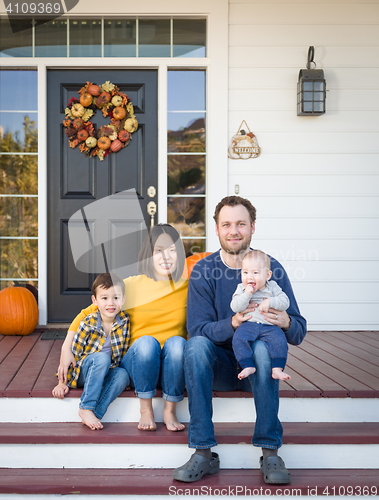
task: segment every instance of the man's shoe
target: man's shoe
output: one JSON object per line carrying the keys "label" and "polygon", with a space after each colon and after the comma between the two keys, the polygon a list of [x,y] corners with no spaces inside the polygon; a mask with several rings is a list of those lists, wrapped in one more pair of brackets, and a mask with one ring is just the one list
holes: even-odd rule
{"label": "man's shoe", "polygon": [[264,481],[269,484],[286,484],[290,483],[291,479],[291,475],[287,469],[283,460],[278,456],[269,456],[263,459],[263,455],[260,459],[260,469],[264,477]]}
{"label": "man's shoe", "polygon": [[217,453],[212,452],[212,458],[210,461],[201,455],[196,453],[193,454],[187,463],[182,466],[173,470],[173,478],[179,481],[186,482],[194,482],[199,480],[205,475],[218,473],[220,469],[220,462],[219,457]]}

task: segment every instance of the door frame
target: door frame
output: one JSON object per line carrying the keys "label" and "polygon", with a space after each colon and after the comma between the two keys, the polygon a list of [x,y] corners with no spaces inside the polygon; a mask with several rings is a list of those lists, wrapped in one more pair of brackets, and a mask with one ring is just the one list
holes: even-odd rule
{"label": "door frame", "polygon": [[[228,194],[228,161],[227,157],[228,139],[228,0],[203,0],[181,5],[171,0],[161,0],[159,8],[159,15],[156,11],[156,3],[148,0],[142,0],[138,4],[136,12],[119,13],[119,15],[137,15],[187,17],[194,15],[207,17],[207,58],[92,58],[87,69],[146,69],[156,69],[158,73],[158,204],[159,222],[167,222],[167,71],[172,68],[193,69],[205,69],[207,73],[206,95],[207,109],[207,137],[206,204],[207,250],[214,250],[218,248],[218,242],[214,229],[213,213],[216,205],[220,199]],[[48,288],[47,283],[47,158],[47,73],[48,69],[83,68],[83,60],[79,58],[34,58],[12,58],[0,59],[0,67],[9,69],[18,68],[30,68],[38,70],[38,278],[39,300],[39,325],[46,325],[48,316],[47,305]],[[80,14],[90,4],[89,0],[81,0],[75,9],[70,12],[70,17]],[[94,2],[91,2],[90,11],[95,15],[101,15],[101,9],[94,11]],[[4,7],[0,7],[0,13],[5,15]]]}

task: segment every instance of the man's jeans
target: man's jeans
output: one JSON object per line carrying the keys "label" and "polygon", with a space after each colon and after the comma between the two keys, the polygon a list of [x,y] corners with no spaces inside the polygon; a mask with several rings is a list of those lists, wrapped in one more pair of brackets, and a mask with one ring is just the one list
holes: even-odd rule
{"label": "man's jeans", "polygon": [[164,399],[171,402],[180,402],[183,398],[184,387],[183,350],[186,343],[184,338],[177,336],[167,339],[162,349],[159,342],[154,337],[148,336],[142,336],[133,343],[129,348],[120,365],[126,369],[130,376],[131,380],[131,386],[135,388],[136,395],[140,398],[145,399],[149,399],[154,397],[158,384],[162,389]]}
{"label": "man's jeans", "polygon": [[272,378],[271,373],[271,360],[264,343],[258,340],[252,346],[256,373],[240,381],[236,378],[240,370],[232,350],[215,344],[205,337],[197,336],[187,341],[185,348],[185,378],[189,401],[190,420],[189,429],[189,448],[206,449],[217,445],[212,418],[212,390],[223,391],[241,390],[253,392],[257,416],[252,444],[259,447],[277,449],[282,445],[283,428],[278,418],[279,402],[279,381]]}
{"label": "man's jeans", "polygon": [[104,416],[109,406],[121,393],[130,383],[129,375],[125,369],[118,367],[110,369],[111,359],[108,354],[100,352],[96,352],[85,357],[81,366],[80,373],[78,380],[78,386],[83,387],[83,393],[78,407],[82,409],[92,410],[96,417],[100,419]]}

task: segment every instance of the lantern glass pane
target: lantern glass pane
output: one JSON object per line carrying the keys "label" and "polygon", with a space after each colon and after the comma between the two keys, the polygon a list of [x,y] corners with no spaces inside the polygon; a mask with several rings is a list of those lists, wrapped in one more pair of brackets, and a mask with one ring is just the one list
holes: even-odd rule
{"label": "lantern glass pane", "polygon": [[312,101],[313,99],[313,93],[311,92],[304,92],[304,101]]}
{"label": "lantern glass pane", "polygon": [[322,81],[318,82],[314,82],[314,90],[317,91],[323,91],[324,89],[324,82],[320,82]]}
{"label": "lantern glass pane", "polygon": [[311,102],[304,102],[303,106],[304,112],[312,112],[313,110],[313,103]]}
{"label": "lantern glass pane", "polygon": [[314,111],[317,112],[323,112],[324,110],[324,106],[323,102],[314,102]]}
{"label": "lantern glass pane", "polygon": [[313,89],[313,82],[303,82],[303,90],[306,91],[312,91]]}
{"label": "lantern glass pane", "polygon": [[317,101],[323,101],[323,94],[324,96],[323,92],[314,92],[314,100]]}

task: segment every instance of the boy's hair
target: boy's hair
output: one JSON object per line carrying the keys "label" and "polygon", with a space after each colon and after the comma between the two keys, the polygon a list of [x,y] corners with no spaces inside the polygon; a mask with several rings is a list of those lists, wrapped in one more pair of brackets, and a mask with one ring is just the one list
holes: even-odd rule
{"label": "boy's hair", "polygon": [[141,247],[138,258],[138,270],[139,274],[143,274],[156,281],[154,270],[153,258],[154,249],[157,239],[163,234],[168,234],[175,245],[177,253],[177,265],[175,270],[171,276],[173,281],[176,282],[181,278],[183,272],[185,261],[185,253],[183,244],[179,234],[175,228],[169,224],[159,224],[151,228]]}
{"label": "boy's hair", "polygon": [[249,213],[251,221],[251,223],[255,222],[256,218],[256,210],[249,200],[238,196],[232,196],[224,197],[217,205],[215,209],[214,215],[213,217],[217,225],[218,223],[219,213],[224,206],[228,206],[232,207],[236,206],[241,205],[245,207]]}
{"label": "boy's hair", "polygon": [[268,269],[269,271],[271,268],[271,262],[270,258],[267,254],[260,250],[255,249],[250,251],[244,256],[243,261],[246,259],[255,259],[263,263],[264,267]]}
{"label": "boy's hair", "polygon": [[106,289],[106,290],[114,286],[119,286],[122,291],[122,295],[125,295],[125,285],[123,280],[114,273],[103,273],[99,274],[93,283],[92,288],[92,295],[96,297],[97,289],[100,287]]}

